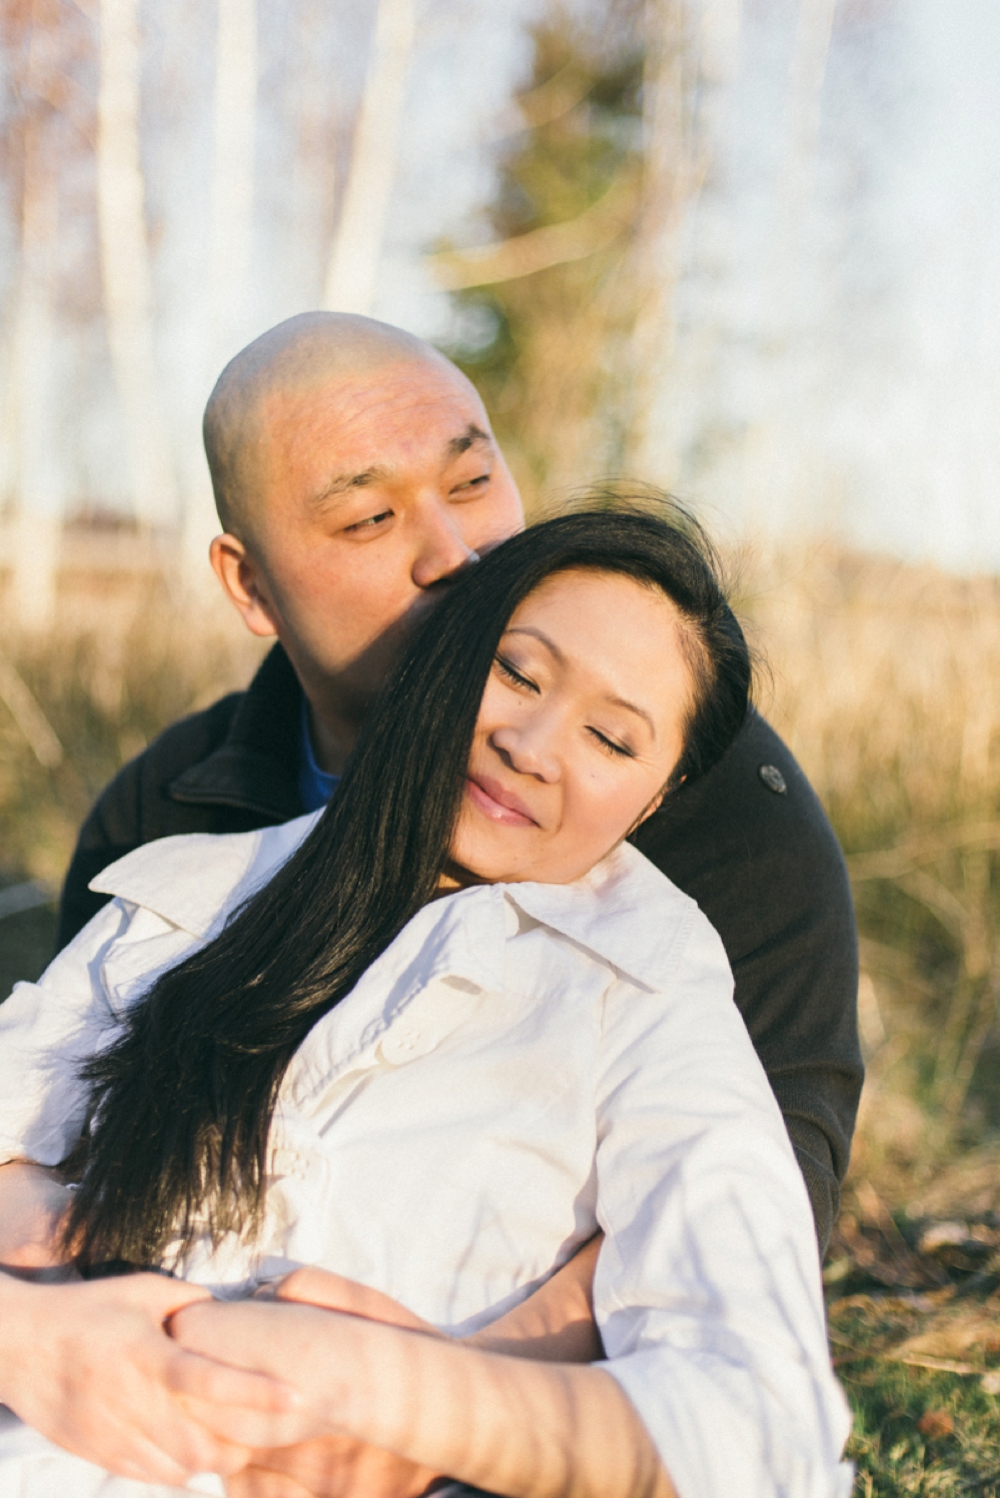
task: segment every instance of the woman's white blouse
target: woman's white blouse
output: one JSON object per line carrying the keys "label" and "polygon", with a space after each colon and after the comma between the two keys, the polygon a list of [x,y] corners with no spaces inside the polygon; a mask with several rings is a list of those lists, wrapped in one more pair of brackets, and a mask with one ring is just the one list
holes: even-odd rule
{"label": "woman's white blouse", "polygon": [[[838,1462],[850,1421],[828,1360],[816,1243],[807,1195],[778,1109],[732,998],[732,979],[720,939],[697,907],[633,848],[623,844],[581,881],[566,887],[524,883],[470,888],[421,910],[340,1004],[316,1024],[288,1069],[274,1124],[265,1228],[258,1244],[197,1245],[183,1265],[184,1275],[229,1295],[303,1264],[319,1264],[384,1291],[444,1330],[459,1335],[479,1329],[525,1297],[599,1227],[605,1232],[593,1293],[607,1364],[642,1416],[682,1498],[828,1498],[849,1492],[849,1470]],[[110,1039],[119,1017],[159,973],[218,932],[232,910],[287,857],[316,820],[311,816],[279,828],[228,837],[186,836],[145,846],[108,868],[92,886],[115,896],[34,985],[21,984],[0,1008],[0,1158],[60,1162],[76,1141],[85,1112],[79,1062]]]}

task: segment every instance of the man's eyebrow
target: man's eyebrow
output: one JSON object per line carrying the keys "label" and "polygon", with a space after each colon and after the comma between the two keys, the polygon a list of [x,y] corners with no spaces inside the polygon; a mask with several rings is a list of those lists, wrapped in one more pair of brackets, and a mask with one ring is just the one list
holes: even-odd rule
{"label": "man's eyebrow", "polygon": [[[538,640],[553,656],[560,664],[565,663],[565,656],[556,643],[542,631],[532,626],[517,626],[507,629],[504,634],[526,634]],[[610,703],[631,712],[645,721],[655,742],[657,736],[654,722],[648,711],[629,700],[608,692],[605,699]]]}
{"label": "man's eyebrow", "polygon": [[447,453],[449,458],[457,457],[468,450],[474,444],[482,442],[492,447],[493,440],[489,433],[470,422],[462,435],[451,439],[448,444]]}
{"label": "man's eyebrow", "polygon": [[371,467],[360,472],[337,475],[323,489],[312,496],[311,503],[314,508],[326,508],[334,501],[354,489],[361,489],[386,477],[386,470],[376,467]]}

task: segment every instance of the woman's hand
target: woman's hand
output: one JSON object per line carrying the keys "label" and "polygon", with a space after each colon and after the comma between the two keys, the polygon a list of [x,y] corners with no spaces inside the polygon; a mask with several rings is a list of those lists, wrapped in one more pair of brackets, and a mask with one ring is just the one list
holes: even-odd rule
{"label": "woman's hand", "polygon": [[181,1487],[192,1472],[210,1470],[230,1474],[246,1465],[250,1452],[210,1432],[203,1416],[229,1405],[255,1410],[260,1418],[272,1417],[295,1402],[294,1391],[274,1379],[199,1357],[179,1347],[164,1331],[164,1321],[183,1306],[209,1299],[203,1289],[154,1274],[65,1285],[25,1284],[0,1273],[0,1401],[57,1445],[123,1476]]}
{"label": "woman's hand", "polygon": [[212,1357],[223,1354],[239,1366],[265,1371],[298,1388],[302,1400],[298,1410],[264,1417],[238,1408],[219,1408],[210,1421],[217,1435],[234,1443],[268,1448],[342,1436],[392,1452],[433,1473],[445,1472],[486,1490],[549,1498],[571,1491],[580,1498],[677,1498],[643,1423],[616,1381],[604,1370],[498,1355],[411,1330],[313,1306],[273,1301],[249,1301],[235,1304],[194,1304],[174,1316],[172,1330],[188,1350]]}
{"label": "woman's hand", "polygon": [[[229,1479],[226,1487],[231,1498],[291,1498],[300,1493],[315,1498],[412,1498],[425,1493],[437,1474],[402,1457],[343,1435],[325,1435],[309,1440],[255,1451],[247,1468]],[[272,1287],[258,1293],[257,1299],[296,1302],[442,1336],[434,1327],[389,1297],[327,1270],[308,1267],[296,1271]],[[219,1336],[216,1345],[215,1357],[230,1357],[224,1321],[219,1319]],[[183,1317],[171,1325],[174,1335],[184,1337]]]}
{"label": "woman's hand", "polygon": [[[410,1498],[425,1491],[435,1475],[429,1469],[367,1444],[344,1436],[328,1436],[290,1446],[256,1451],[248,1468],[229,1481],[230,1498],[291,1498],[298,1490],[318,1498]],[[597,1235],[566,1265],[527,1300],[468,1340],[468,1345],[529,1358],[569,1362],[590,1362],[604,1355],[592,1312],[592,1280],[602,1235]],[[296,1271],[258,1296],[303,1303],[442,1336],[435,1328],[389,1297],[329,1271],[308,1267]],[[225,1343],[221,1340],[215,1356],[226,1357]]]}

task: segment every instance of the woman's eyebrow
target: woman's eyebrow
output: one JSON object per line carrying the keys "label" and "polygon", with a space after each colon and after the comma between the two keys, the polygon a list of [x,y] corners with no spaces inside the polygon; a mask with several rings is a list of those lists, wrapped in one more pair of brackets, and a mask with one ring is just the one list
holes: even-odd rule
{"label": "woman's eyebrow", "polygon": [[[514,626],[504,632],[509,635],[518,634],[528,635],[540,642],[560,664],[564,664],[567,658],[553,640],[542,631],[532,626]],[[647,725],[654,741],[657,737],[654,721],[649,712],[634,702],[612,693],[606,693],[605,698],[611,704],[629,711],[642,719]]]}

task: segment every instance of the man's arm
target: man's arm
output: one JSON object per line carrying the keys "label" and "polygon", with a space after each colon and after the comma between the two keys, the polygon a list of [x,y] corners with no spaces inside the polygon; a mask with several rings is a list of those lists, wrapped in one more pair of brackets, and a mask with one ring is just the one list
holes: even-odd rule
{"label": "man's arm", "polygon": [[[218,807],[176,803],[168,789],[182,772],[203,760],[222,743],[243,694],[230,694],[206,710],[171,725],[140,754],[119,771],[100,794],[82,826],[62,890],[55,951],[61,951],[110,898],[89,890],[89,884],[103,869],[137,847],[160,837],[195,831],[219,832],[248,830],[244,814],[237,825],[221,824]],[[261,818],[249,825],[261,825],[265,819]]]}
{"label": "man's arm", "polygon": [[112,897],[90,891],[89,884],[103,869],[142,843],[139,804],[141,775],[139,760],[133,760],[120,771],[103,791],[83,824],[64,882],[60,899],[55,951],[59,953]]}
{"label": "man's arm", "polygon": [[700,905],[722,937],[736,980],[735,998],[779,1104],[810,1195],[820,1248],[824,1251],[839,1208],[840,1183],[846,1172],[863,1074],[857,1031],[857,938],[849,884],[840,847],[819,802],[787,747],[764,721],[754,714],[728,754],[707,776],[675,792],[633,838],[640,850]]}
{"label": "man's arm", "polygon": [[12,1161],[0,1167],[0,1271],[35,1272],[46,1274],[66,1268],[67,1258],[60,1241],[60,1230],[70,1199],[69,1190],[61,1181],[57,1171],[26,1162]]}

